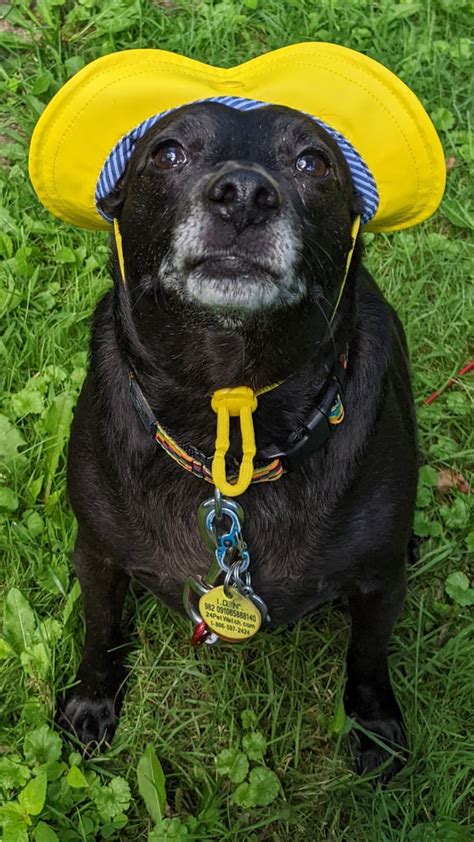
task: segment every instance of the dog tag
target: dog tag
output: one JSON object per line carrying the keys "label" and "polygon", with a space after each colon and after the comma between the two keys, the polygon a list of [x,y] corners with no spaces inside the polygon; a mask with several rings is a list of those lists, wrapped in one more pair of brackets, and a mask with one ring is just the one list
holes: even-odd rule
{"label": "dog tag", "polygon": [[204,621],[202,621],[195,626],[191,639],[191,645],[194,647],[198,647],[204,643],[210,645],[216,643],[219,637],[209,629]]}
{"label": "dog tag", "polygon": [[262,618],[259,610],[250,599],[242,595],[234,587],[228,588],[227,596],[223,586],[219,586],[202,595],[199,601],[199,611],[208,629],[216,634],[224,641],[233,643],[246,640],[255,635],[261,626]]}

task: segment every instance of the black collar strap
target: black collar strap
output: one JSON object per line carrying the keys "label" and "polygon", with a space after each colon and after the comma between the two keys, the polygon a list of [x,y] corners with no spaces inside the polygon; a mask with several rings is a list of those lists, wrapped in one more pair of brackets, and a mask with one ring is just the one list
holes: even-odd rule
{"label": "black collar strap", "polygon": [[[292,433],[285,441],[265,448],[257,453],[252,482],[257,483],[276,480],[286,472],[295,470],[310,456],[322,447],[335,427],[344,420],[344,407],[342,399],[345,383],[348,358],[347,351],[340,355],[318,399],[317,405],[312,409],[299,430]],[[130,372],[130,385],[132,401],[145,428],[168,454],[172,458],[186,470],[212,483],[212,457],[207,456],[192,446],[180,444],[159,424],[134,375]],[[239,464],[233,457],[228,457],[230,472],[229,478],[232,479],[238,476]]]}
{"label": "black collar strap", "polygon": [[286,471],[295,471],[308,458],[320,449],[330,436],[333,428],[344,420],[345,409],[342,399],[347,375],[348,352],[339,356],[329,381],[320,395],[318,402],[310,412],[299,429],[291,434],[281,446],[272,445],[259,452],[260,458],[269,459],[280,458]]}

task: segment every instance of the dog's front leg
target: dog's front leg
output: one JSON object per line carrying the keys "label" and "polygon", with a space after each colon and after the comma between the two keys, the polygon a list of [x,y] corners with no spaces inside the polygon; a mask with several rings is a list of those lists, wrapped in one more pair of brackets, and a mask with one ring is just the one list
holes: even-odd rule
{"label": "dog's front leg", "polygon": [[352,621],[352,635],[347,657],[347,681],[344,699],[346,713],[354,717],[364,728],[372,732],[399,756],[392,755],[369,737],[359,731],[355,732],[353,745],[356,756],[357,771],[361,773],[374,770],[391,757],[391,761],[381,773],[380,779],[385,782],[403,766],[403,752],[406,742],[403,718],[392,689],[388,670],[387,653],[389,638],[402,607],[405,589],[403,582],[398,582],[390,591],[365,594],[359,593],[350,595],[349,604]]}
{"label": "dog's front leg", "polygon": [[116,729],[121,699],[121,691],[124,679],[121,648],[121,618],[124,601],[129,583],[129,577],[115,562],[104,556],[99,547],[93,546],[83,538],[79,532],[74,555],[84,603],[86,632],[83,656],[77,676],[78,682],[59,705],[58,723],[86,745],[92,746],[110,741]]}

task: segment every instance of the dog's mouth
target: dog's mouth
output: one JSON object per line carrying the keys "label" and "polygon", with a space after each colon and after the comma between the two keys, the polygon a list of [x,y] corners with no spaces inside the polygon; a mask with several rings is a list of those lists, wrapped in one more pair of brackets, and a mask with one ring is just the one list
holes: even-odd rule
{"label": "dog's mouth", "polygon": [[184,263],[185,268],[189,273],[199,271],[211,277],[227,279],[234,278],[238,281],[240,277],[249,275],[262,276],[269,276],[277,282],[280,274],[270,262],[250,256],[227,250],[207,251],[201,255],[189,257]]}
{"label": "dog's mouth", "polygon": [[221,310],[237,309],[241,311],[254,311],[282,305],[301,295],[300,284],[294,282],[288,284],[278,271],[269,262],[234,253],[216,252],[186,262],[185,288],[188,296],[201,305]]}
{"label": "dog's mouth", "polygon": [[235,311],[251,313],[259,310],[287,306],[301,300],[306,290],[306,284],[296,270],[298,248],[289,224],[282,221],[266,228],[264,240],[251,231],[239,241],[224,246],[218,242],[219,236],[206,215],[198,212],[189,217],[187,223],[178,225],[174,234],[171,251],[161,264],[160,279],[164,285],[172,286],[176,292],[201,307],[221,311]]}

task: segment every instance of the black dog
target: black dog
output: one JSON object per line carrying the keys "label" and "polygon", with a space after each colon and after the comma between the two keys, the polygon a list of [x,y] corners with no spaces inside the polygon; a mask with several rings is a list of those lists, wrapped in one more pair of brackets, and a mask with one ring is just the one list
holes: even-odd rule
{"label": "black dog", "polygon": [[[416,484],[416,436],[405,341],[401,323],[361,264],[361,245],[357,242],[341,302],[330,325],[350,249],[352,219],[362,211],[344,157],[331,137],[308,117],[290,109],[274,106],[243,113],[213,102],[182,107],[157,123],[138,143],[121,184],[103,203],[103,210],[118,218],[123,239],[126,286],[114,258],[115,287],[101,301],[94,316],[90,369],[75,415],[69,451],[69,494],[79,525],[75,559],[85,602],[86,643],[77,683],[63,704],[60,721],[85,743],[111,738],[117,723],[119,690],[124,678],[119,655],[121,612],[131,576],[167,603],[181,611],[184,578],[207,573],[210,558],[196,530],[195,511],[213,488],[172,461],[146,431],[132,401],[129,376],[132,370],[158,421],[179,442],[213,455],[216,419],[208,397],[218,388],[247,385],[257,389],[283,380],[280,386],[262,396],[254,416],[258,458],[307,436],[305,425],[333,379],[337,359],[348,359],[344,390],[345,419],[322,445],[289,466],[294,469],[275,482],[252,485],[240,500],[246,513],[244,532],[252,560],[252,584],[269,608],[273,625],[291,622],[339,595],[347,598],[352,619],[352,637],[347,660],[346,712],[396,748],[405,745],[403,720],[390,683],[387,665],[387,644],[404,599],[405,558],[411,530]],[[375,768],[392,756],[364,735],[358,745],[357,767],[361,771]],[[392,757],[383,774],[386,779],[401,766],[400,757]],[[230,451],[240,456],[240,435],[233,430]]]}

